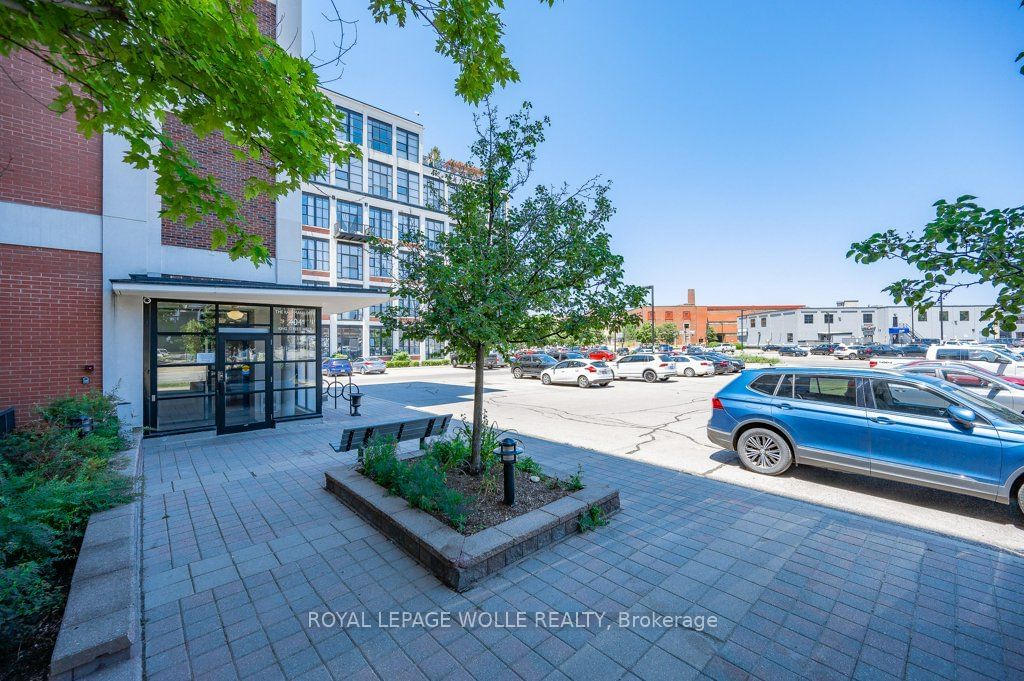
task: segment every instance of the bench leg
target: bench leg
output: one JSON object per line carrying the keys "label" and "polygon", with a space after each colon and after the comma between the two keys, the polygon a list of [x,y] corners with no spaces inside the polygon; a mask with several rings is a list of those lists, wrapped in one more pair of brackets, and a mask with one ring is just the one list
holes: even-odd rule
{"label": "bench leg", "polygon": [[362,463],[364,459],[364,449],[360,447],[357,451],[357,461],[358,463]]}
{"label": "bench leg", "polygon": [[426,437],[422,437],[424,438],[420,438],[419,444],[420,446],[420,450],[426,451]]}

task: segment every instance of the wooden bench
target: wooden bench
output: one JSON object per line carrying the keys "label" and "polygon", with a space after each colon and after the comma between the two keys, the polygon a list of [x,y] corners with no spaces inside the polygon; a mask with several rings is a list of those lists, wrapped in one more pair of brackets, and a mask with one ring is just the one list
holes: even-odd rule
{"label": "wooden bench", "polygon": [[336,445],[331,443],[332,450],[339,453],[357,450],[361,461],[364,452],[374,437],[394,437],[396,442],[419,440],[421,449],[425,448],[427,438],[443,435],[446,431],[452,418],[451,414],[442,415],[367,426],[363,427],[345,428],[342,433],[340,443]]}

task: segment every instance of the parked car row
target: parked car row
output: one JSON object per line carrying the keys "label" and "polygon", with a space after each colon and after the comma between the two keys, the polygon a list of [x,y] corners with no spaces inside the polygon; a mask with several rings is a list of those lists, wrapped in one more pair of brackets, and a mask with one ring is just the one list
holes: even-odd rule
{"label": "parked car row", "polygon": [[534,377],[539,378],[546,385],[554,383],[575,383],[583,387],[608,385],[613,380],[641,379],[649,383],[664,382],[675,376],[695,377],[742,371],[745,367],[744,361],[715,353],[704,353],[660,352],[650,351],[632,353],[613,361],[589,358],[579,353],[559,353],[558,357],[547,353],[533,352],[521,353],[510,361],[512,375],[517,379]]}
{"label": "parked car row", "polygon": [[324,358],[321,363],[321,373],[325,376],[331,377],[346,376],[356,373],[364,375],[377,373],[384,374],[387,367],[386,362],[382,357],[371,356],[356,359],[334,358]]}
{"label": "parked car row", "polygon": [[717,445],[737,452],[744,468],[764,475],[780,475],[795,465],[815,466],[951,491],[1007,504],[1015,501],[1024,509],[1024,386],[972,365],[928,360],[905,365],[901,370],[778,367],[750,372],[726,385],[712,400],[712,413],[706,435]]}

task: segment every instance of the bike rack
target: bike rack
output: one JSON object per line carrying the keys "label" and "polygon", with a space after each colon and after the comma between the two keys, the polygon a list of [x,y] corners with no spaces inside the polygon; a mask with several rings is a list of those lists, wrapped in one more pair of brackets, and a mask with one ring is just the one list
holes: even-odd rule
{"label": "bike rack", "polygon": [[360,416],[359,411],[363,394],[358,385],[352,381],[352,374],[348,373],[348,382],[343,384],[335,377],[329,377],[330,380],[324,382],[322,395],[324,399],[332,399],[334,408],[338,407],[337,401],[340,398],[349,403],[349,408],[350,416]]}

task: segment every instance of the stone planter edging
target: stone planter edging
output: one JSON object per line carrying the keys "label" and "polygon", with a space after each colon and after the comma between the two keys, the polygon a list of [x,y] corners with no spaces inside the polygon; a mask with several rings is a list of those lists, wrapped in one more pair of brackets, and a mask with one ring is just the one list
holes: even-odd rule
{"label": "stone planter edging", "polygon": [[448,586],[460,592],[470,589],[475,582],[536,551],[577,532],[579,518],[592,506],[599,506],[607,517],[620,510],[619,491],[603,485],[589,484],[585,488],[544,506],[469,536],[465,536],[428,513],[412,507],[406,500],[389,494],[384,488],[358,472],[355,466],[344,466],[325,471],[326,488],[361,517],[419,561]]}

